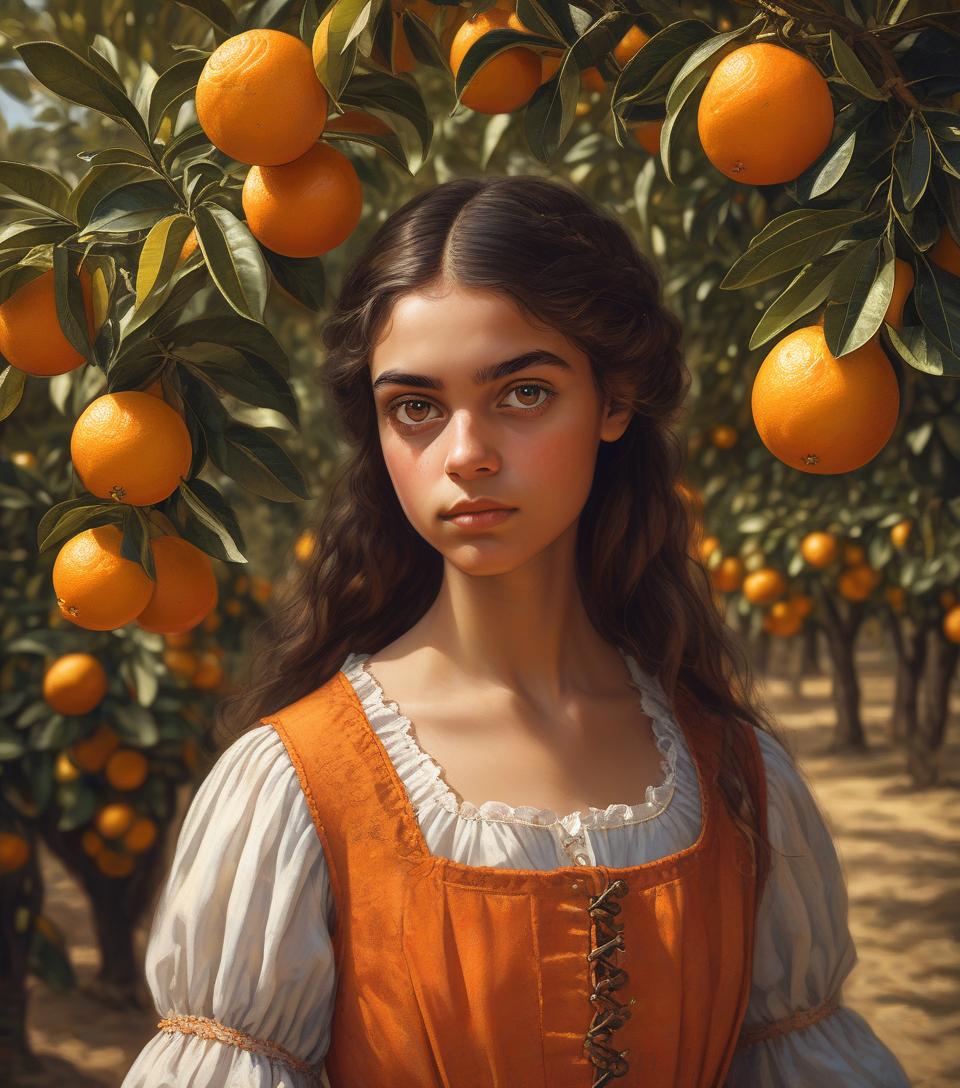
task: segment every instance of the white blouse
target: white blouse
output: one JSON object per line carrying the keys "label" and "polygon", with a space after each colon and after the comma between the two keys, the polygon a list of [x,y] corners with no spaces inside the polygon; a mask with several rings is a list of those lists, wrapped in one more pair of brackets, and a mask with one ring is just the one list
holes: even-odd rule
{"label": "white blouse", "polygon": [[[331,935],[335,911],[323,851],[294,768],[277,732],[258,724],[222,752],[190,802],[152,924],[146,954],[146,980],[161,1018],[185,1014],[213,1019],[242,1035],[215,1038],[158,1030],[130,1068],[120,1088],[316,1088],[318,1080],[275,1054],[244,1048],[245,1036],[271,1041],[307,1065],[319,1068],[328,1049],[336,984]],[[839,1006],[825,1017],[737,1051],[725,1088],[911,1088],[905,1071],[861,1015],[841,1003],[841,986],[858,959],[847,924],[847,890],[834,842],[807,785],[782,747],[767,733],[756,730],[767,777],[769,838],[775,852],[760,905],[751,995],[743,1029],[756,1028],[835,998]],[[436,762],[418,746],[408,721],[363,665],[370,654],[350,653],[343,667],[409,795],[430,851],[461,863],[512,868],[551,868],[578,863],[630,867],[679,851],[696,841],[700,827],[700,802],[695,765],[661,685],[624,654],[644,711],[651,718],[665,780],[636,805],[618,803],[560,817],[552,811],[491,801],[458,803]]]}

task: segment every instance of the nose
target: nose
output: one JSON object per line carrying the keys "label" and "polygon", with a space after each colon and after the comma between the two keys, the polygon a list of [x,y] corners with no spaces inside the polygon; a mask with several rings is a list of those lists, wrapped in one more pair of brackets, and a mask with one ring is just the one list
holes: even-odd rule
{"label": "nose", "polygon": [[465,410],[461,410],[453,413],[445,435],[450,435],[449,444],[445,459],[445,467],[448,473],[454,473],[461,476],[468,476],[479,469],[497,470],[500,463],[500,456],[492,440],[492,431],[487,431],[478,415]]}

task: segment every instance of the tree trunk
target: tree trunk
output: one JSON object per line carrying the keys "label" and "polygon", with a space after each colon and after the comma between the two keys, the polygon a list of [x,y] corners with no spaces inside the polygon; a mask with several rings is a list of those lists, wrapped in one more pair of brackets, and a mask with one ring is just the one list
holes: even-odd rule
{"label": "tree trunk", "polygon": [[917,731],[917,704],[920,682],[923,671],[927,644],[924,627],[908,616],[901,622],[892,609],[888,609],[886,616],[895,654],[895,688],[889,728],[891,743],[897,746],[908,743]]}
{"label": "tree trunk", "polygon": [[35,836],[27,835],[24,827],[16,826],[16,831],[28,839],[31,845],[30,858],[22,869],[0,878],[0,978],[0,1067],[6,1075],[12,1068],[14,1073],[42,1070],[42,1064],[29,1049],[26,1030],[28,1002],[27,980],[29,957],[35,918],[42,910],[43,894],[42,876],[37,856]]}
{"label": "tree trunk", "polygon": [[931,624],[926,631],[926,667],[923,678],[922,711],[908,751],[908,768],[914,784],[921,789],[937,783],[939,771],[939,753],[944,743],[949,715],[949,699],[951,682],[957,667],[960,646],[947,640],[938,624]]}
{"label": "tree trunk", "polygon": [[165,825],[159,827],[156,841],[149,850],[140,855],[133,873],[126,877],[110,877],[103,874],[81,846],[82,829],[63,832],[56,827],[57,813],[52,809],[45,820],[43,813],[38,821],[45,843],[87,892],[91,905],[91,914],[100,950],[100,966],[94,982],[85,988],[89,995],[112,1007],[145,1009],[151,1007],[135,953],[133,937],[136,927],[144,913],[153,903],[163,877],[163,849]]}
{"label": "tree trunk", "polygon": [[829,747],[829,752],[864,751],[867,747],[860,712],[860,688],[855,659],[856,638],[864,618],[864,608],[862,602],[850,602],[845,616],[840,606],[821,585],[815,585],[815,592],[822,606],[823,630],[827,640],[832,671],[834,700],[837,712],[837,723],[832,743]]}

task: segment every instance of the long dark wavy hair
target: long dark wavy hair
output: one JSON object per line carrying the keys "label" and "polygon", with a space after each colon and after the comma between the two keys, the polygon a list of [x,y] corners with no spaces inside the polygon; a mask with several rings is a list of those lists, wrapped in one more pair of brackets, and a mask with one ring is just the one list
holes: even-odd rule
{"label": "long dark wavy hair", "polygon": [[670,699],[682,688],[711,714],[724,737],[718,780],[730,815],[748,837],[753,861],[767,873],[770,845],[756,833],[757,816],[743,777],[742,724],[765,730],[787,747],[755,688],[751,666],[739,635],[725,623],[695,541],[698,517],[679,490],[686,446],[673,430],[692,379],[681,352],[682,326],[663,305],[657,272],[616,219],[568,184],[531,175],[453,179],[418,193],[386,219],[350,268],[321,334],[326,355],[321,379],[347,452],[318,525],[314,553],[280,590],[271,615],[255,632],[248,684],[219,703],[216,728],[231,742],[266,717],[327,682],[351,652],[375,653],[414,625],[436,599],[443,577],[443,556],[414,530],[400,506],[382,456],[370,370],[371,352],[396,301],[406,293],[447,282],[501,292],[575,343],[588,356],[599,392],[633,408],[631,420],[620,440],[600,443],[592,485],[578,524],[575,571],[585,607],[600,636],[634,657],[644,672],[657,676]]}

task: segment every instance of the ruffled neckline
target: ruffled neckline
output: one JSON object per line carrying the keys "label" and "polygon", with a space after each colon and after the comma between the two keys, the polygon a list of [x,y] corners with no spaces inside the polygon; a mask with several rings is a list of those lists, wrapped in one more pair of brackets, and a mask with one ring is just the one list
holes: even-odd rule
{"label": "ruffled neckline", "polygon": [[469,801],[461,801],[445,780],[443,768],[420,745],[412,730],[412,724],[395,701],[386,699],[379,681],[367,667],[368,653],[350,653],[341,669],[355,688],[367,719],[383,743],[407,790],[417,815],[424,806],[437,805],[461,820],[510,823],[553,828],[560,824],[573,836],[585,828],[597,830],[617,827],[655,818],[666,810],[676,790],[678,750],[681,742],[676,730],[674,716],[659,680],[641,670],[633,656],[618,648],[625,660],[640,698],[643,711],[651,720],[655,743],[662,757],[660,764],[663,780],[659,785],[647,785],[644,799],[636,804],[613,803],[604,808],[590,806],[587,812],[579,810],[560,816],[555,810],[489,800],[477,805]]}

